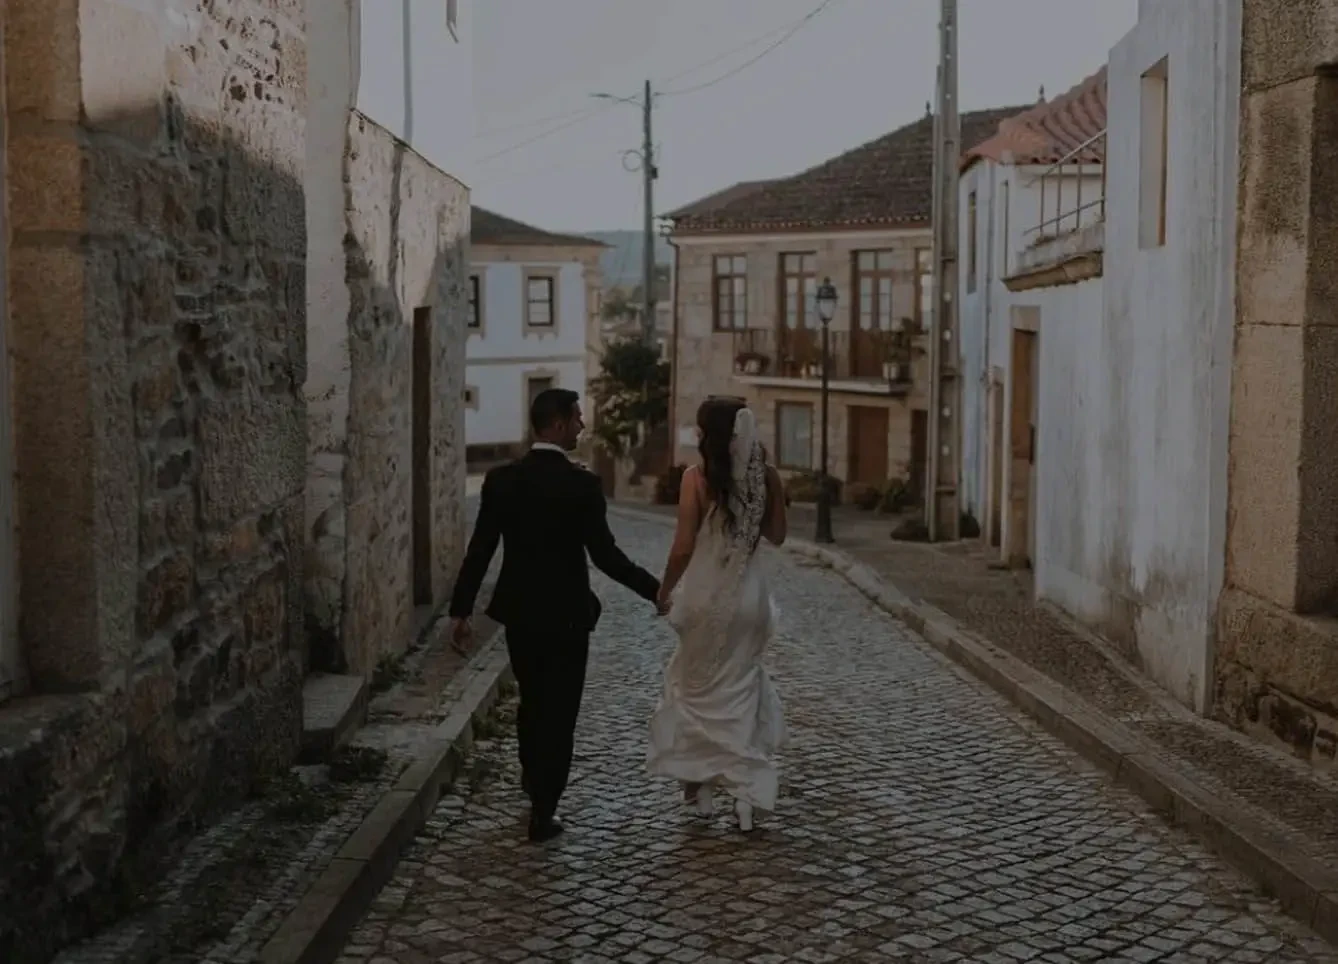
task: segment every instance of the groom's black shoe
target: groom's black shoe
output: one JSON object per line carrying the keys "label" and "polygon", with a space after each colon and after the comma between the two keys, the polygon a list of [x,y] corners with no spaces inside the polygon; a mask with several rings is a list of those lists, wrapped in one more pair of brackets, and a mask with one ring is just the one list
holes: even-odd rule
{"label": "groom's black shoe", "polygon": [[563,826],[551,816],[543,817],[532,815],[530,819],[528,830],[528,837],[531,842],[542,843],[553,839],[560,835],[564,830]]}

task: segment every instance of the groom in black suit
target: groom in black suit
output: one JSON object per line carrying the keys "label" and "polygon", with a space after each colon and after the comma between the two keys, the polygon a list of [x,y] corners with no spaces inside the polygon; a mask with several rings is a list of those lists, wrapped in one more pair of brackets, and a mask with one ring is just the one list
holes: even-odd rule
{"label": "groom in black suit", "polygon": [[520,694],[517,727],[523,786],[532,803],[529,839],[543,842],[563,832],[554,816],[569,776],[576,723],[584,685],[589,638],[601,613],[601,603],[591,590],[586,557],[609,576],[652,603],[657,599],[659,580],[631,561],[618,547],[608,525],[606,504],[598,477],[569,461],[583,426],[577,393],[560,389],[541,391],[531,406],[530,419],[535,441],[526,457],[488,472],[483,483],[476,525],[449,606],[456,647],[467,646],[471,637],[470,619],[480,587],[500,541],[505,542],[502,567],[487,614],[505,628],[507,649]]}

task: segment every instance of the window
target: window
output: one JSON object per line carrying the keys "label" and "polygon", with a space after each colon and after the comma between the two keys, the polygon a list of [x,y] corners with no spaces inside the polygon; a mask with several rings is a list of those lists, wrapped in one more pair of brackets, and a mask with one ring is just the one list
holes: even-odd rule
{"label": "window", "polygon": [[967,228],[968,232],[967,245],[967,292],[975,292],[977,285],[978,259],[978,207],[976,191],[971,191],[968,196]]}
{"label": "window", "polygon": [[733,330],[746,328],[747,314],[746,257],[739,255],[719,255],[714,258],[713,273],[714,323],[715,330]]}
{"label": "window", "polygon": [[446,0],[446,20],[448,29],[454,39],[459,40],[458,27],[458,0]]}
{"label": "window", "polygon": [[816,255],[812,253],[787,253],[781,255],[781,299],[783,324],[787,329],[814,328],[818,327],[815,302],[816,284]]}
{"label": "window", "polygon": [[776,448],[778,468],[807,471],[813,469],[813,408],[810,404],[798,403],[776,403],[776,416],[777,442]]}
{"label": "window", "polygon": [[555,325],[555,300],[556,279],[550,275],[527,275],[525,280],[526,303],[525,308],[525,322],[527,327],[550,329]]}
{"label": "window", "polygon": [[916,249],[916,294],[915,319],[921,330],[928,330],[932,320],[934,308],[933,273],[933,254],[931,248]]}
{"label": "window", "polygon": [[857,299],[854,309],[858,330],[870,331],[875,330],[890,331],[892,327],[893,269],[894,253],[890,250],[865,250],[855,252],[855,287]]}
{"label": "window", "polygon": [[471,275],[469,279],[468,300],[469,313],[467,323],[469,330],[480,330],[482,326],[481,301],[481,292],[480,279],[478,275]]}
{"label": "window", "polygon": [[1166,218],[1168,159],[1168,86],[1167,60],[1164,58],[1142,75],[1140,95],[1139,243],[1141,248],[1155,248],[1164,245],[1166,238]]}
{"label": "window", "polygon": [[1001,185],[1002,192],[1001,196],[1002,218],[1002,251],[1000,259],[1002,266],[1003,276],[1007,277],[1011,272],[1010,258],[1011,252],[1010,221],[1010,191],[1011,185],[1009,181],[1004,181]]}

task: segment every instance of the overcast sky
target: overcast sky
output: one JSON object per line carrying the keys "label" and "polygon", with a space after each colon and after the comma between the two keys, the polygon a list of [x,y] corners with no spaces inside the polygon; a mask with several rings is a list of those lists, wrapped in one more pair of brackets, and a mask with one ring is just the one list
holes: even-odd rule
{"label": "overcast sky", "polygon": [[[640,146],[640,113],[631,105],[604,107],[588,96],[595,91],[637,96],[646,77],[659,89],[672,91],[713,81],[755,57],[819,4],[819,0],[476,0],[474,8],[476,141],[475,202],[555,231],[640,227],[640,177],[625,170],[621,151]],[[704,89],[665,97],[656,104],[654,137],[661,169],[655,207],[662,212],[741,180],[791,174],[916,119],[934,96],[939,0],[832,0],[826,9],[759,61]],[[1137,0],[960,0],[960,95],[962,110],[1034,102],[1042,85],[1052,97],[1104,65],[1108,50],[1135,24]]]}

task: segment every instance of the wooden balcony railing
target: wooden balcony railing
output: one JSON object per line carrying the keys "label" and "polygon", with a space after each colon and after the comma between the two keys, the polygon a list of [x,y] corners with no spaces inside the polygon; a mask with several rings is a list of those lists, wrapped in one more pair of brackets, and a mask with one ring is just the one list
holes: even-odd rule
{"label": "wooden balcony railing", "polygon": [[[908,323],[894,331],[874,330],[832,330],[829,334],[829,380],[883,382],[893,386],[906,386],[911,382],[912,343],[915,333],[911,331]],[[811,381],[821,380],[822,375],[822,333],[820,329],[755,328],[736,331],[734,339],[736,375]]]}

